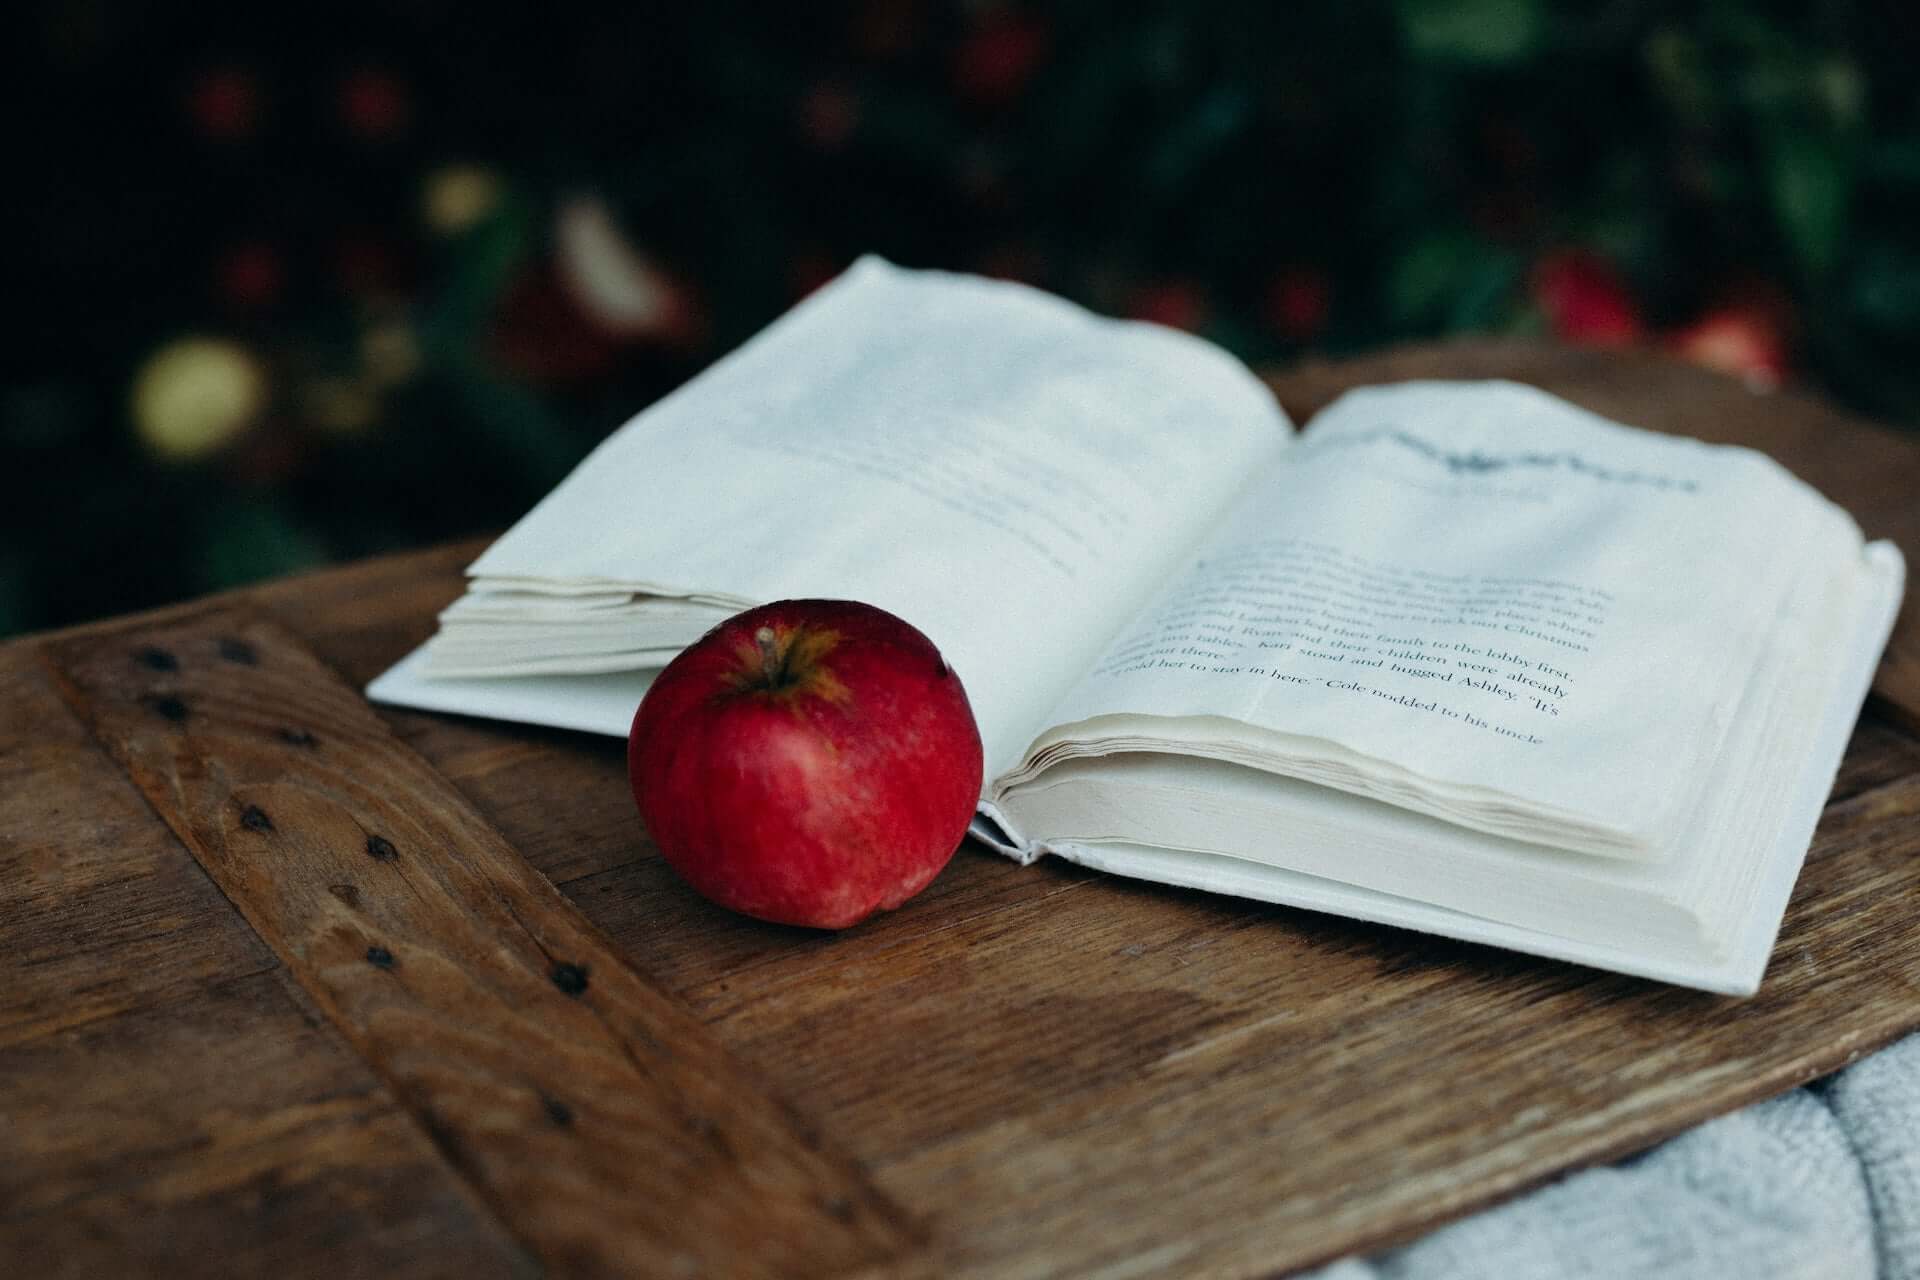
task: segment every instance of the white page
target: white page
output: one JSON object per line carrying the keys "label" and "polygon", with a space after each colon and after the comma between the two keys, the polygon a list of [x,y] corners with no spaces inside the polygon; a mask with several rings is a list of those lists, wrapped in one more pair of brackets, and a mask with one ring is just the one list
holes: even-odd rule
{"label": "white page", "polygon": [[657,669],[497,678],[446,678],[425,676],[425,649],[418,649],[373,681],[367,691],[371,700],[392,705],[585,732],[620,738],[627,737],[638,705],[658,673]]}
{"label": "white page", "polygon": [[984,735],[989,777],[1013,763],[1059,697],[1260,468],[1286,446],[1291,428],[1266,389],[1232,358],[1191,336],[1150,325],[1099,319],[1065,301],[1014,284],[897,269],[867,258],[741,349],[620,429],[470,569],[484,579],[523,586],[532,580],[753,601],[802,596],[858,598],[899,614],[931,636],[963,679]]}
{"label": "white page", "polygon": [[1569,937],[1650,948],[1727,934],[1746,917],[1764,868],[1753,852],[1771,849],[1803,816],[1794,782],[1832,703],[1861,697],[1848,674],[1882,643],[1899,576],[1877,575],[1867,561],[1802,572],[1733,713],[1734,733],[1686,786],[1696,801],[1682,826],[1673,857],[1651,863],[1585,855],[1494,837],[1398,807],[1215,760],[1179,755],[1140,753],[1056,765],[1008,800],[1013,818],[1029,835],[1050,845],[1115,841],[1239,857]]}
{"label": "white page", "polygon": [[[1316,742],[1491,806],[1503,796],[1630,833],[1643,856],[1676,827],[1699,761],[1715,748],[1791,572],[1809,561],[1842,565],[1863,555],[1857,528],[1837,509],[1762,455],[1623,429],[1535,390],[1510,384],[1421,383],[1353,392],[1317,418],[1300,445],[1264,475],[1171,586],[1069,695],[1039,746],[1139,730],[1138,717],[1155,717],[1168,739],[1205,742],[1196,717],[1227,717],[1309,751]],[[1385,797],[1420,808],[1418,796]]]}
{"label": "white page", "polygon": [[[1865,582],[1853,609],[1836,629],[1846,637],[1832,656],[1837,666],[1820,712],[1795,735],[1796,757],[1778,779],[1780,820],[1738,852],[1751,861],[1756,881],[1744,914],[1728,923],[1728,933],[1690,947],[1650,946],[1642,939],[1579,940],[1490,918],[1472,908],[1457,910],[1244,858],[1123,843],[1089,844],[1062,843],[1044,850],[1082,865],[1164,883],[1338,914],[1733,995],[1751,995],[1758,989],[1819,815],[1898,611],[1904,584],[1904,566],[1895,547],[1876,542],[1866,549]],[[1594,869],[1604,875],[1674,877],[1660,868]],[[1296,839],[1290,830],[1274,829],[1271,839],[1280,846]],[[1030,862],[1040,849],[1001,850]]]}

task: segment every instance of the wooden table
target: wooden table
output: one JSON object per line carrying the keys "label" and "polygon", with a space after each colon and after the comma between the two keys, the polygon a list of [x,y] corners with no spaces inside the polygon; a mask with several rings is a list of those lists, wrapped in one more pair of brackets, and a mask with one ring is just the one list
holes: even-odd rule
{"label": "wooden table", "polygon": [[[0,647],[0,1272],[92,1276],[169,1271],[251,1275],[1260,1274],[1402,1239],[1573,1166],[1623,1155],[1715,1114],[1825,1074],[1919,1023],[1920,673],[1912,608],[1853,742],[1761,995],[1743,1003],[1332,918],[962,852],[929,891],[900,911],[838,937],[758,924],[709,908],[670,877],[633,817],[619,742],[367,707],[356,689],[426,636],[478,543],[353,565],[200,603]],[[1274,383],[1298,418],[1343,386],[1397,376],[1505,374],[1538,382],[1627,421],[1764,445],[1920,559],[1920,447],[1798,397],[1753,397],[1732,383],[1661,361],[1482,343],[1295,370]]]}

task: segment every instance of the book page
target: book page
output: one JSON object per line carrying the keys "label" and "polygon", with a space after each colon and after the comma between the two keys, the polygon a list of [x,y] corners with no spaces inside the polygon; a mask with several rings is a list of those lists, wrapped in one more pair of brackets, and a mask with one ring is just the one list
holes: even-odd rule
{"label": "book page", "polygon": [[1904,566],[1891,544],[1873,543],[1855,574],[1842,565],[1805,566],[1786,606],[1793,620],[1771,629],[1727,741],[1690,782],[1699,799],[1670,858],[1651,863],[1592,857],[1494,838],[1384,805],[1192,755],[1141,753],[1063,763],[1019,791],[1019,815],[1027,829],[1049,833],[1039,852],[1125,874],[1351,915],[1736,994],[1751,994],[1759,985],[1787,900],[1901,599]]}
{"label": "book page", "polygon": [[1587,851],[1651,857],[1680,821],[1707,756],[1717,749],[1756,655],[1794,574],[1813,562],[1843,573],[1863,556],[1858,531],[1844,514],[1761,455],[1624,429],[1532,389],[1508,384],[1423,383],[1353,392],[1320,416],[1295,449],[1267,470],[1171,585],[1114,643],[1063,703],[1014,783],[1090,741],[1102,752],[1188,745],[1217,756],[1284,770],[1500,834],[1533,839],[1556,826]]}
{"label": "book page", "polygon": [[867,258],[716,366],[623,427],[469,570],[486,581],[556,583],[584,594],[626,590],[744,604],[808,595],[860,599],[896,613],[930,635],[962,677],[982,729],[989,776],[1013,765],[1056,701],[1189,552],[1247,482],[1289,443],[1290,426],[1267,390],[1229,355],[1172,329],[1106,320],[1021,285],[904,270]]}

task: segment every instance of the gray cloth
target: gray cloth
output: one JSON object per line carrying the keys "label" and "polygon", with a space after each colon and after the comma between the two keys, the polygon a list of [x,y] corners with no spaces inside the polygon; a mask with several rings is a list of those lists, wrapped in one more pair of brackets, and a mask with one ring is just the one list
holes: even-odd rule
{"label": "gray cloth", "polygon": [[1821,1082],[1714,1120],[1622,1164],[1577,1172],[1516,1200],[1439,1229],[1410,1245],[1366,1259],[1347,1259],[1312,1273],[1312,1280],[1532,1280],[1695,1280],[1920,1280],[1920,1035],[1913,1035]]}

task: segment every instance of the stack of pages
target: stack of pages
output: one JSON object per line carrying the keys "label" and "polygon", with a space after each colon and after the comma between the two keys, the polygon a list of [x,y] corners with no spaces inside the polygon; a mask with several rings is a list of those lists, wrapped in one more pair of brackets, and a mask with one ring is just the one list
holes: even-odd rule
{"label": "stack of pages", "polygon": [[1415,383],[1350,392],[1298,436],[1264,387],[1222,350],[1172,330],[1107,320],[1018,285],[898,269],[870,258],[612,437],[471,568],[471,590],[444,614],[438,636],[371,686],[372,697],[400,704],[624,735],[652,671],[730,612],[776,598],[836,595],[897,612],[932,637],[965,680],[987,748],[977,835],[1022,861],[1049,855],[1131,876],[1339,913],[1730,993],[1754,991],[1902,592],[1900,556],[1764,455],[1633,430],[1513,383]]}

